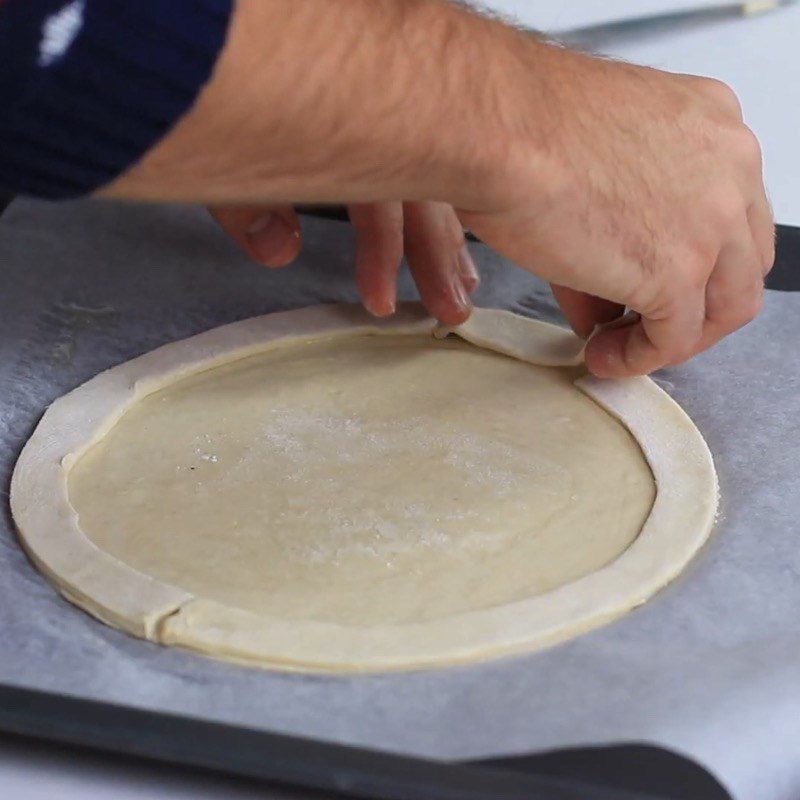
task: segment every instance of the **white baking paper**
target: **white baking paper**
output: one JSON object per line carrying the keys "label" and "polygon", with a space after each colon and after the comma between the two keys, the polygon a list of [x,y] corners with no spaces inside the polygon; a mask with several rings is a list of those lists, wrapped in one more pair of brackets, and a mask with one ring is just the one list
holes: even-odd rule
{"label": "white baking paper", "polygon": [[[412,754],[446,758],[510,755],[572,745],[641,741],[662,745],[693,757],[716,774],[740,800],[797,800],[800,790],[800,295],[769,293],[761,319],[690,364],[664,372],[657,378],[695,420],[714,453],[721,482],[721,517],[709,543],[679,579],[644,606],[619,621],[550,650],[467,667],[383,676],[329,677],[294,676],[235,666],[138,640],[99,623],[58,596],[19,549],[7,508],[7,488],[16,455],[49,402],[103,369],[162,344],[235,319],[320,302],[354,300],[352,235],[345,224],[319,221],[306,224],[304,256],[286,270],[267,270],[247,262],[201,210],[176,207],[162,209],[82,202],[58,205],[18,201],[0,220],[0,497],[0,682]],[[484,278],[477,301],[552,320],[558,318],[545,286],[481,247],[473,248]],[[408,276],[403,276],[403,296],[413,296]]]}

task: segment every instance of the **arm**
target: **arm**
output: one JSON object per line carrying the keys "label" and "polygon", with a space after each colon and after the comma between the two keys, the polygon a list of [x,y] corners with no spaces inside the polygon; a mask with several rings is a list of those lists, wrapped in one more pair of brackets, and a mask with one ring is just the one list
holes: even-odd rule
{"label": "arm", "polygon": [[[583,335],[627,306],[642,314],[638,323],[594,336],[587,347],[587,366],[600,376],[641,374],[687,358],[749,321],[760,307],[764,277],[774,259],[774,228],[762,181],[760,149],[731,90],[716,81],[671,74],[574,53],[441,0],[237,0],[225,46],[211,77],[190,110],[132,167],[107,185],[101,194],[119,198],[261,205],[299,201],[380,202],[380,228],[387,230],[393,257],[380,259],[367,277],[387,288],[397,267],[397,240],[415,260],[429,307],[445,292],[463,257],[463,242],[451,209],[487,243],[552,284],[572,326]],[[403,231],[398,200],[414,224]],[[224,0],[194,0],[202,8]]]}
{"label": "arm", "polygon": [[464,208],[484,204],[487,185],[496,175],[499,193],[506,148],[513,142],[497,125],[489,136],[486,116],[494,117],[500,104],[509,104],[509,116],[516,116],[506,74],[516,53],[515,43],[545,50],[534,38],[441,2],[422,0],[239,0],[227,41],[212,78],[193,109],[143,161],[104,191],[107,196],[219,202],[443,200]]}

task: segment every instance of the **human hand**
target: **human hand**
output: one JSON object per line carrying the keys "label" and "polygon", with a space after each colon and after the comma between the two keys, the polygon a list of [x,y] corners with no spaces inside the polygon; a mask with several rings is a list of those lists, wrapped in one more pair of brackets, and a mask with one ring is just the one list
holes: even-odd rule
{"label": "human hand", "polygon": [[[397,275],[404,252],[423,302],[431,314],[445,324],[458,325],[469,316],[471,309],[470,295],[479,285],[478,273],[467,248],[462,227],[452,207],[444,203],[424,202],[403,203],[386,202],[350,205],[348,210],[356,235],[356,280],[362,300],[368,311],[381,318],[395,311]],[[291,205],[264,207],[216,207],[209,210],[223,228],[254,261],[269,267],[282,267],[291,263],[301,251],[302,239],[299,218]]]}
{"label": "human hand", "polygon": [[525,128],[530,142],[506,171],[494,209],[461,212],[461,220],[491,246],[553,284],[555,295],[576,333],[587,337],[596,325],[618,317],[626,306],[642,315],[635,324],[598,333],[588,344],[585,357],[590,371],[602,377],[642,374],[685,360],[753,319],[762,304],[764,278],[774,262],[774,224],[762,180],[761,154],[757,140],[744,123],[735,94],[721,82],[608,61],[554,48],[547,63],[537,62],[539,99],[532,112],[540,117]]}
{"label": "human hand", "polygon": [[[643,374],[690,357],[752,319],[762,302],[763,279],[774,259],[774,227],[762,180],[760,149],[731,90],[716,81],[658,71],[576,53],[448,2],[351,1],[240,0],[214,74],[191,110],[133,167],[102,191],[114,198],[200,202],[216,206],[268,206],[287,198],[306,203],[379,203],[370,211],[353,212],[360,243],[358,276],[367,304],[380,314],[390,310],[399,243],[397,198],[403,198],[404,243],[426,304],[444,322],[459,322],[467,312],[452,313],[458,245],[442,249],[429,244],[453,226],[450,212],[423,210],[455,207],[462,222],[498,251],[554,285],[557,297],[575,330],[583,335],[628,307],[641,315],[636,323],[594,335],[585,350],[588,368],[600,377]],[[312,40],[317,56],[309,62],[310,34],[337,26],[337,36]],[[247,226],[229,223],[239,241]]]}

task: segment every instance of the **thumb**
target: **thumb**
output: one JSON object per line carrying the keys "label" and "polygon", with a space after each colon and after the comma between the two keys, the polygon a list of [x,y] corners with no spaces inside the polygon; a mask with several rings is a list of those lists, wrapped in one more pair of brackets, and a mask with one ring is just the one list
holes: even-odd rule
{"label": "thumb", "polygon": [[209,211],[223,229],[254,261],[269,267],[283,267],[292,262],[300,252],[301,246],[300,222],[292,206],[271,206],[265,207],[243,206],[229,206],[227,207],[210,207]]}

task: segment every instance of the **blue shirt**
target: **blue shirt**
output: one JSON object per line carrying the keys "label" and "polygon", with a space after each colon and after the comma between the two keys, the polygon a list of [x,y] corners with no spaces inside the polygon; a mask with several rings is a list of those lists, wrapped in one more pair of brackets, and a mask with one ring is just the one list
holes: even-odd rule
{"label": "blue shirt", "polygon": [[63,199],[91,192],[118,176],[154,145],[191,106],[211,73],[225,40],[233,0],[0,0],[0,191]]}

